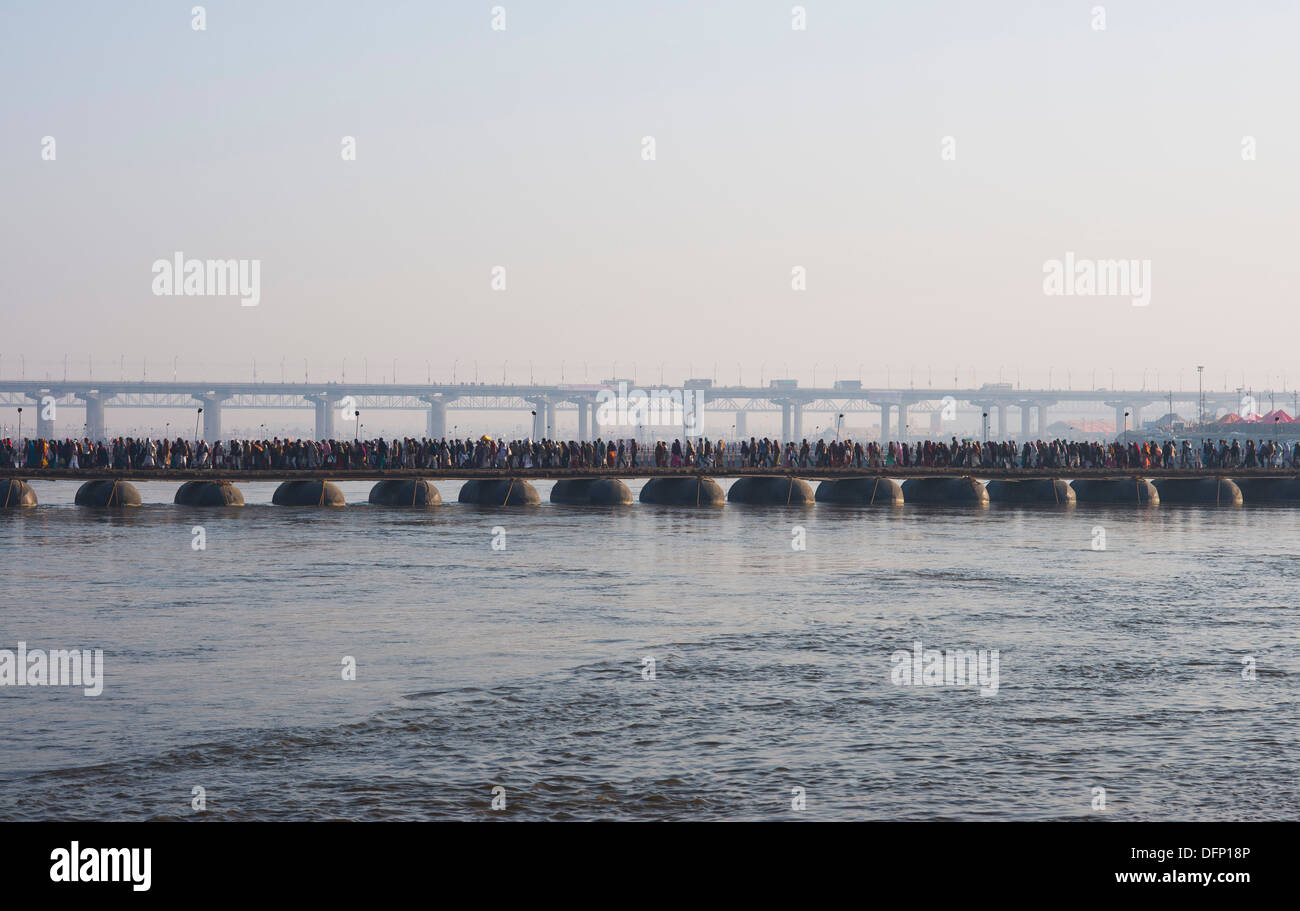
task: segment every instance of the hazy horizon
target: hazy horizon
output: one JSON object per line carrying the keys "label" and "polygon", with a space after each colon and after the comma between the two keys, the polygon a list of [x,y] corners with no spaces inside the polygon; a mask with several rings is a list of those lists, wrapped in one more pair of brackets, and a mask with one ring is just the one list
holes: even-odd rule
{"label": "hazy horizon", "polygon": [[[1295,35],[1300,9],[1283,3],[1106,4],[1105,30],[1094,29],[1092,4],[926,3],[876,10],[835,2],[806,3],[806,31],[792,29],[791,4],[671,3],[612,9],[599,4],[507,2],[505,30],[492,29],[493,4],[357,7],[344,4],[206,5],[206,30],[194,31],[189,7],[157,3],[66,7],[10,2],[0,14],[0,74],[20,89],[4,96],[0,187],[15,214],[3,227],[6,340],[0,347],[0,378],[46,379],[103,377],[171,379],[230,380],[289,379],[353,379],[420,381],[483,381],[529,382],[576,382],[632,375],[643,383],[707,375],[721,381],[862,379],[868,385],[1055,385],[1195,389],[1195,364],[1206,364],[1206,388],[1290,389],[1288,325],[1296,212]],[[180,251],[187,257],[260,261],[260,302],[251,308],[230,297],[155,296],[151,265]],[[1044,264],[1068,256],[1150,263],[1150,300],[1045,295]],[[343,137],[355,137],[356,160],[342,159]],[[655,137],[655,160],[642,159],[644,136]],[[505,268],[506,290],[491,288],[496,266]],[[793,269],[802,267],[807,290],[792,290]],[[55,139],[55,160],[42,159],[45,136]]]}

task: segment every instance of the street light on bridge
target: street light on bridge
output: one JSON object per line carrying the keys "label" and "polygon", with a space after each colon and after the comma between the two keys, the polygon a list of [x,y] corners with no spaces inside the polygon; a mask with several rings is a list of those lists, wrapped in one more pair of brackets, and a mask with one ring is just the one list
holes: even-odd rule
{"label": "street light on bridge", "polygon": [[1198,365],[1196,368],[1198,376],[1198,427],[1204,423],[1204,407],[1203,384],[1203,377],[1204,365]]}

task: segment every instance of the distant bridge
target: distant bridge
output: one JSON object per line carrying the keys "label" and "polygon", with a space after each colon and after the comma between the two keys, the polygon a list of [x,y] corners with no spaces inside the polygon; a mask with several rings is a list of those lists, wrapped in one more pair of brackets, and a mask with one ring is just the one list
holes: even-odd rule
{"label": "distant bridge", "polygon": [[[173,381],[50,381],[0,380],[0,406],[30,408],[35,437],[52,438],[57,408],[85,408],[86,435],[93,439],[107,439],[105,409],[116,407],[202,409],[203,439],[222,439],[222,415],[226,409],[315,409],[315,439],[337,439],[336,424],[370,410],[418,410],[426,412],[426,435],[434,439],[447,436],[447,409],[532,412],[532,438],[554,437],[557,410],[577,409],[579,439],[593,439],[601,436],[597,404],[601,390],[616,390],[616,381],[580,385],[296,383],[185,383]],[[1011,410],[1019,411],[1021,439],[1045,431],[1049,407],[1061,404],[1093,404],[1114,408],[1116,427],[1139,426],[1142,410],[1153,405],[1204,404],[1208,413],[1242,408],[1242,393],[1206,391],[1016,389],[1005,383],[975,388],[863,388],[859,384],[840,382],[829,388],[800,388],[793,380],[776,380],[769,387],[715,386],[707,381],[689,380],[684,387],[638,386],[628,379],[628,389],[701,391],[706,412],[733,412],[734,437],[748,437],[747,417],[750,413],[781,412],[783,440],[804,438],[804,413],[845,415],[879,410],[881,442],[909,426],[909,411],[932,414],[961,404],[981,410],[990,432],[1004,440],[1014,435],[1009,419]]]}

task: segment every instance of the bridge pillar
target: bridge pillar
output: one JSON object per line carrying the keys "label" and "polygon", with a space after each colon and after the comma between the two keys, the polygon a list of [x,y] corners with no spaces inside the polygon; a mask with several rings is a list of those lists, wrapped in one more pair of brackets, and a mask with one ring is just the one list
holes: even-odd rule
{"label": "bridge pillar", "polygon": [[803,403],[791,403],[792,417],[792,429],[793,435],[790,439],[794,442],[800,442],[803,438]]}
{"label": "bridge pillar", "polygon": [[1032,417],[1032,408],[1030,404],[1026,403],[1021,403],[1019,407],[1021,418],[1021,438],[1022,442],[1030,440],[1033,436],[1031,427]]}
{"label": "bridge pillar", "polygon": [[86,436],[93,442],[98,442],[106,440],[104,396],[97,392],[89,392],[82,395],[86,405]]}
{"label": "bridge pillar", "polygon": [[202,439],[210,443],[220,440],[222,435],[222,404],[227,400],[227,396],[213,394],[196,396],[196,400],[200,403],[203,409],[202,422]]}
{"label": "bridge pillar", "polygon": [[735,417],[735,435],[737,440],[742,439],[748,436],[747,425],[747,412],[743,411],[737,411]]}
{"label": "bridge pillar", "polygon": [[1131,410],[1126,403],[1106,402],[1106,404],[1114,409],[1114,426],[1116,435],[1123,433],[1126,424],[1125,411]]}
{"label": "bridge pillar", "polygon": [[578,413],[578,422],[577,441],[584,442],[588,440],[588,419],[589,405],[587,401],[580,399],[576,402]]}
{"label": "bridge pillar", "polygon": [[314,401],[315,415],[315,440],[331,440],[335,438],[335,412],[336,402],[324,398]]}
{"label": "bridge pillar", "polygon": [[52,392],[44,392],[38,395],[28,395],[36,401],[35,407],[31,409],[35,416],[35,439],[52,439],[54,435],[54,424],[57,407],[55,403],[56,395]]}
{"label": "bridge pillar", "polygon": [[998,428],[998,441],[1006,441],[1008,432],[1008,425],[1007,414],[1008,406],[1004,403],[997,404]]}
{"label": "bridge pillar", "polygon": [[782,412],[782,419],[781,442],[783,443],[791,440],[792,424],[791,405],[787,402],[780,403]]}
{"label": "bridge pillar", "polygon": [[546,410],[547,402],[544,400],[537,400],[529,403],[532,405],[532,421],[530,433],[530,438],[535,441],[540,440],[544,437],[544,431],[546,420]]}
{"label": "bridge pillar", "polygon": [[891,412],[891,404],[881,404],[881,418],[880,422],[881,430],[881,443],[886,444],[890,441],[891,427],[890,428]]}
{"label": "bridge pillar", "polygon": [[590,409],[590,437],[588,441],[593,441],[599,438],[602,433],[599,418],[600,412],[599,406],[593,403]]}
{"label": "bridge pillar", "polygon": [[426,438],[433,440],[438,440],[446,437],[446,399],[442,396],[434,396],[424,399],[429,405],[426,414]]}
{"label": "bridge pillar", "polygon": [[556,437],[556,403],[548,400],[545,404],[545,409],[544,413],[546,421],[545,432],[545,438],[550,439]]}
{"label": "bridge pillar", "polygon": [[908,403],[901,401],[897,407],[898,411],[897,416],[897,429],[900,440],[906,440],[909,432],[909,426]]}

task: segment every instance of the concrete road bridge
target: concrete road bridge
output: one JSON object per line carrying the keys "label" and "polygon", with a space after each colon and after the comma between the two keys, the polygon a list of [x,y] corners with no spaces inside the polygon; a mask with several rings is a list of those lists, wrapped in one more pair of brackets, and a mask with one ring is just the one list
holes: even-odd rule
{"label": "concrete road bridge", "polygon": [[[376,410],[414,410],[426,412],[426,437],[446,438],[448,410],[531,412],[533,438],[552,438],[558,411],[577,411],[578,438],[591,440],[601,436],[599,403],[619,390],[618,379],[598,384],[524,385],[515,384],[217,383],[210,382],[65,380],[57,381],[4,380],[0,382],[0,407],[22,407],[33,437],[52,438],[58,408],[84,409],[85,437],[107,439],[107,410],[117,408],[202,409],[202,438],[212,441],[222,438],[222,415],[232,409],[314,409],[316,439],[336,439],[355,415]],[[1139,427],[1144,408],[1182,406],[1189,413],[1203,407],[1207,414],[1242,408],[1242,393],[1205,391],[1016,389],[1009,384],[991,384],[976,388],[868,388],[844,380],[828,388],[800,388],[794,380],[773,380],[768,387],[718,386],[707,380],[688,380],[682,387],[643,386],[624,379],[625,389],[664,394],[688,392],[698,395],[705,413],[725,413],[726,434],[707,425],[690,434],[692,414],[684,414],[681,434],[747,438],[749,414],[781,412],[783,440],[805,438],[805,415],[824,414],[830,427],[839,415],[878,414],[881,441],[900,438],[917,415],[954,414],[959,406],[979,410],[991,437],[1028,439],[1048,426],[1048,409],[1061,404],[1113,408],[1116,427]],[[1019,415],[1019,428],[1012,427],[1012,415]],[[677,427],[669,427],[667,436],[678,436]],[[1271,393],[1258,393],[1258,400],[1266,401]]]}

